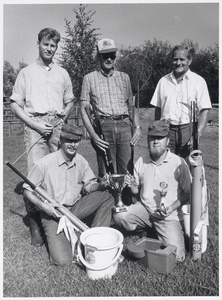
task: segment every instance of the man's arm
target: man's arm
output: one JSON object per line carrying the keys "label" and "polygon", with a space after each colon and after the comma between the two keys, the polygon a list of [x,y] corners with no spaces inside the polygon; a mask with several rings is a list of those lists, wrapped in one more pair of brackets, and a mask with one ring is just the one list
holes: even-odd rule
{"label": "man's arm", "polygon": [[207,123],[208,119],[208,117],[209,109],[202,109],[200,112],[198,122],[198,136],[200,137],[202,135]]}
{"label": "man's arm", "polygon": [[51,132],[53,128],[53,126],[49,123],[44,121],[40,122],[37,122],[35,121],[26,114],[25,112],[16,102],[12,101],[11,104],[11,109],[14,114],[28,126],[34,130],[38,132],[43,135],[49,135]]}
{"label": "man's arm", "polygon": [[23,192],[24,197],[33,203],[40,211],[43,211],[47,214],[51,216],[56,218],[60,218],[61,215],[57,212],[55,208],[61,206],[58,202],[58,204],[53,203],[43,202],[31,191],[27,189],[24,189],[24,194]]}
{"label": "man's arm", "polygon": [[67,120],[72,111],[74,107],[74,102],[72,101],[70,103],[69,101],[66,105],[65,103],[64,111],[65,115],[64,117],[64,120]]}
{"label": "man's arm", "polygon": [[168,207],[166,207],[166,213],[164,214],[169,215],[174,211],[177,210],[187,203],[188,201],[189,203],[190,197],[190,193],[186,192],[184,192],[182,199],[178,199]]}
{"label": "man's arm", "polygon": [[134,133],[132,138],[130,142],[131,145],[135,145],[137,142],[141,134],[141,129],[140,125],[139,112],[138,108],[135,107],[134,109],[133,124],[133,133]]}
{"label": "man's arm", "polygon": [[91,120],[90,120],[88,115],[86,111],[87,109],[89,112],[89,103],[85,101],[81,101],[81,105],[80,110],[81,108],[81,114],[83,122],[89,134],[93,141],[96,146],[103,150],[108,148],[109,147],[109,143],[101,139],[95,131],[92,125]]}

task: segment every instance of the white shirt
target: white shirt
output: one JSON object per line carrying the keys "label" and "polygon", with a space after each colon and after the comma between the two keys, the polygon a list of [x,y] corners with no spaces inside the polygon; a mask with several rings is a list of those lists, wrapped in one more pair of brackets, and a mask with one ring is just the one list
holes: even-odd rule
{"label": "white shirt", "polygon": [[191,101],[196,101],[198,111],[201,111],[203,109],[209,109],[212,107],[206,82],[202,77],[192,71],[188,70],[179,84],[177,82],[173,73],[168,74],[161,78],[158,83],[151,101],[150,103],[155,106],[161,108],[161,117],[169,120],[170,124],[176,125],[185,124],[189,124],[191,121]]}
{"label": "white shirt", "polygon": [[30,116],[37,114],[43,114],[47,113],[52,112],[63,115],[64,113],[64,108],[67,103],[73,101],[74,97],[72,89],[72,83],[67,71],[63,68],[55,64],[50,64],[50,69],[48,69],[38,60],[35,62],[21,70],[18,75],[15,84],[13,88],[13,93],[10,98],[14,101],[20,106],[23,107],[25,112]]}
{"label": "white shirt", "polygon": [[[139,158],[136,162],[134,166],[134,176],[140,190],[140,198],[144,205],[145,205],[152,215],[159,217],[159,214],[155,214],[156,209],[160,206],[161,198],[160,192],[161,190],[160,183],[163,182],[167,183],[167,193],[164,203],[165,207],[172,205],[175,201],[180,200],[181,202],[183,198],[186,197],[186,193],[190,193],[191,180],[191,176],[189,168],[184,159],[172,153],[167,148],[167,154],[165,158],[161,163],[157,165],[147,154]],[[181,220],[183,214],[181,208],[177,209],[167,218],[173,220]]]}

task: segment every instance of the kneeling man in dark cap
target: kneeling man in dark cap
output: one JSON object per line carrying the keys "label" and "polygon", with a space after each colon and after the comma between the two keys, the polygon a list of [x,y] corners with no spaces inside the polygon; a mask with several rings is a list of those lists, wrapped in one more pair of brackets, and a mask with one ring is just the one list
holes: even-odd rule
{"label": "kneeling man in dark cap", "polygon": [[24,197],[33,203],[40,212],[42,222],[46,237],[51,261],[56,264],[60,265],[64,265],[73,261],[73,250],[69,241],[64,233],[65,230],[58,232],[58,226],[61,216],[56,209],[59,205],[63,205],[69,209],[75,216],[81,220],[87,217],[93,213],[96,213],[90,227],[103,226],[110,226],[112,215],[112,208],[114,205],[114,199],[112,195],[106,187],[108,183],[106,175],[98,182],[86,159],[81,155],[77,153],[78,146],[82,136],[82,132],[80,128],[74,125],[68,124],[64,124],[60,136],[60,148],[55,152],[49,154],[38,160],[28,174],[28,179],[37,186],[40,185],[47,191],[50,196],[56,200],[59,204],[47,203],[42,202],[26,183],[23,185],[24,189]]}
{"label": "kneeling man in dark cap", "polygon": [[114,214],[114,219],[117,224],[129,231],[143,231],[144,229],[148,231],[153,227],[155,229],[158,239],[166,245],[171,244],[177,247],[176,257],[177,261],[183,261],[185,257],[185,251],[184,230],[182,206],[188,202],[190,197],[190,193],[191,177],[189,169],[184,159],[170,152],[168,147],[169,139],[169,124],[162,120],[158,120],[149,125],[148,130],[148,153],[138,159],[134,166],[134,176],[128,175],[125,176],[125,185],[129,186],[133,195],[138,195],[139,200],[135,203],[128,207],[128,211]]}

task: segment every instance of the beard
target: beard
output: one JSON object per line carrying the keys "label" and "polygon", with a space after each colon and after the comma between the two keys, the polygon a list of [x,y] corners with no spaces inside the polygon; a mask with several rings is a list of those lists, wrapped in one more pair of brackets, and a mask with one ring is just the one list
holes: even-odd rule
{"label": "beard", "polygon": [[164,154],[165,150],[164,148],[160,147],[150,147],[149,150],[151,159],[155,161],[158,159]]}

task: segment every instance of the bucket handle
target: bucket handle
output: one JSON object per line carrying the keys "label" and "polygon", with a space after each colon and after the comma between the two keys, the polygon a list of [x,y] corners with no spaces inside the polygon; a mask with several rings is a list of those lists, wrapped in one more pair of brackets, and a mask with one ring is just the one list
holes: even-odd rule
{"label": "bucket handle", "polygon": [[80,260],[87,268],[95,270],[102,270],[108,268],[112,265],[118,260],[123,248],[123,244],[120,245],[119,248],[118,252],[113,260],[108,264],[104,266],[96,267],[94,265],[94,267],[90,264],[86,262],[82,255],[82,252],[80,246],[80,241],[79,239],[77,249],[79,258]]}

